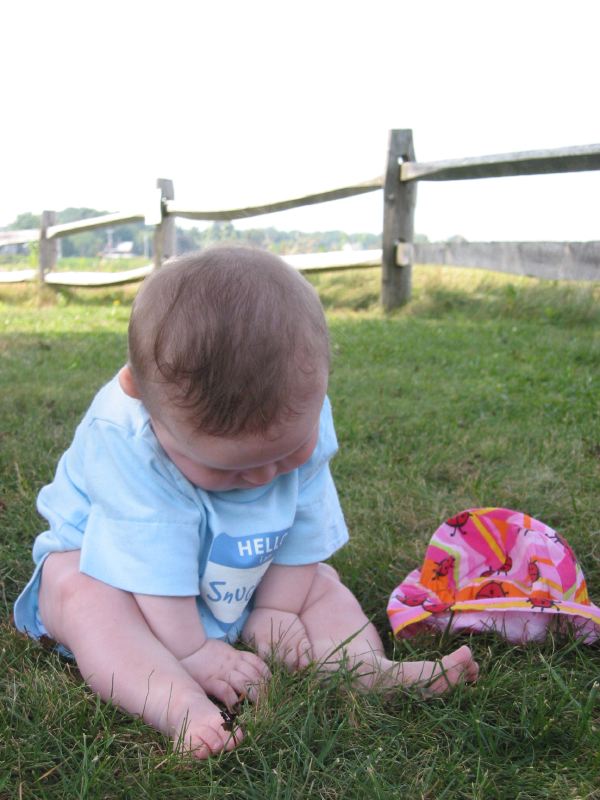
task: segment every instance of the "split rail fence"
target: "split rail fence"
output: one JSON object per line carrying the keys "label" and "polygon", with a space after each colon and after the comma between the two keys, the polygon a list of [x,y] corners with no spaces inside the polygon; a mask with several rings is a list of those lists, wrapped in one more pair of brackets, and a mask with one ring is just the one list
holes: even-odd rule
{"label": "split rail fence", "polygon": [[[34,280],[54,285],[85,286],[103,286],[140,280],[176,253],[175,219],[179,217],[194,220],[233,221],[383,190],[383,233],[381,250],[305,254],[284,257],[290,264],[302,271],[382,266],[381,299],[385,309],[390,310],[409,301],[411,294],[412,263],[441,264],[481,268],[548,279],[600,281],[600,241],[580,242],[476,242],[414,243],[414,216],[416,204],[416,186],[419,181],[441,181],[600,170],[600,144],[420,163],[415,158],[412,129],[390,131],[386,171],[384,175],[365,182],[318,193],[253,207],[200,211],[179,205],[175,202],[173,181],[162,179],[158,181],[155,208],[149,213],[116,213],[65,224],[57,224],[55,211],[43,211],[40,230],[0,232],[0,245],[39,242],[39,269],[0,272],[0,283]],[[114,273],[57,271],[58,239],[72,234],[139,221],[154,226],[154,249],[153,264]]]}

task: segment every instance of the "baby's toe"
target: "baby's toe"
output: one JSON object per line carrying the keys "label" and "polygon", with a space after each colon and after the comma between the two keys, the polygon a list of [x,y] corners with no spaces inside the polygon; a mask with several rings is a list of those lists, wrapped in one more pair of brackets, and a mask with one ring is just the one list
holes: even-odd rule
{"label": "baby's toe", "polygon": [[215,678],[206,682],[204,687],[208,694],[215,698],[229,708],[233,708],[239,701],[239,696],[243,690],[237,688],[231,681],[227,681],[223,679]]}
{"label": "baby's toe", "polygon": [[197,730],[187,736],[183,744],[184,752],[188,753],[201,760],[205,759],[217,754],[223,750],[228,751],[232,750],[242,739],[243,735],[239,727],[234,730],[223,735],[209,727],[205,726],[200,726]]}
{"label": "baby's toe", "polygon": [[262,658],[250,652],[241,653],[243,657],[242,659],[245,670],[244,670],[254,682],[267,681],[271,678],[271,672],[268,666]]}
{"label": "baby's toe", "polygon": [[442,673],[433,683],[429,688],[436,693],[441,693],[454,686],[462,681],[471,681],[475,680],[478,674],[478,665],[474,660],[469,647],[463,646],[452,653],[442,658]]}
{"label": "baby's toe", "polygon": [[189,703],[179,727],[179,734],[177,738],[177,746],[185,753],[190,754],[199,759],[205,759],[224,750],[228,751],[234,748],[243,738],[243,733],[239,726],[230,731],[231,723],[227,724],[219,709],[207,697],[203,697]]}

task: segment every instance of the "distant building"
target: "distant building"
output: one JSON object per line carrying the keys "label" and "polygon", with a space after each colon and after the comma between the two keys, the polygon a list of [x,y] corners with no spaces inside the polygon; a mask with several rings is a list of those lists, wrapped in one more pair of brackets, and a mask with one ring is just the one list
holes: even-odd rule
{"label": "distant building", "polygon": [[29,253],[29,242],[39,240],[39,231],[35,230],[4,230],[0,232],[0,254],[5,255],[21,255]]}
{"label": "distant building", "polygon": [[123,259],[132,258],[134,254],[133,255],[134,241],[124,241],[112,246],[107,245],[102,252],[102,257],[108,259]]}

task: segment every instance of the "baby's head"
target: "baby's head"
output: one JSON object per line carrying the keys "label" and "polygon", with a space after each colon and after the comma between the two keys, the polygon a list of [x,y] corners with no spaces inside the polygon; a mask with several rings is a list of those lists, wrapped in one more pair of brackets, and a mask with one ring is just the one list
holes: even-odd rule
{"label": "baby's head", "polygon": [[[230,488],[267,482],[267,466],[282,462],[285,470],[296,459],[286,460],[310,441],[326,389],[329,366],[329,340],[325,319],[317,294],[307,281],[278,257],[260,250],[241,247],[221,247],[173,259],[144,282],[134,302],[129,329],[129,364],[121,374],[121,384],[127,393],[141,399],[149,412],[159,442],[179,467],[178,457],[209,467],[214,471],[250,475],[251,480],[233,480]],[[212,488],[202,477],[197,484]]]}

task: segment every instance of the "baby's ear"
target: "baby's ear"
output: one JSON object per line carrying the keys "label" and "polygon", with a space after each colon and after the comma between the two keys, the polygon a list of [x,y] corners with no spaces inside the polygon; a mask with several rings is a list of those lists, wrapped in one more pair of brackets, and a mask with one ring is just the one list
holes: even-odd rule
{"label": "baby's ear", "polygon": [[130,369],[129,365],[125,365],[119,372],[118,376],[120,385],[125,394],[135,399],[140,399],[140,395],[137,389],[135,381]]}

